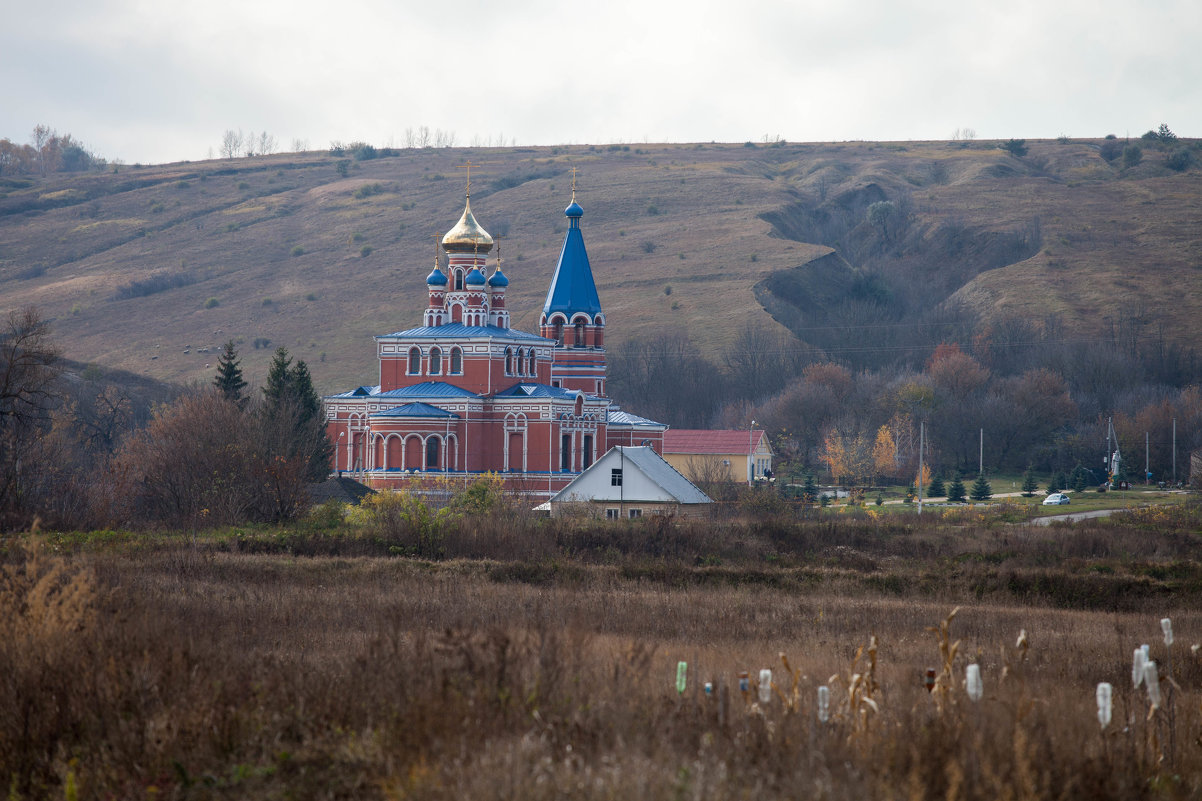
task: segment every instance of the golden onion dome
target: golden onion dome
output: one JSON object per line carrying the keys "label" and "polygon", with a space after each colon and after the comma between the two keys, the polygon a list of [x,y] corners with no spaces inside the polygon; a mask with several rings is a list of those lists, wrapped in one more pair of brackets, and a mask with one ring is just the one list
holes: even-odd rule
{"label": "golden onion dome", "polygon": [[469,199],[465,205],[465,209],[458,223],[444,235],[442,242],[443,248],[449,253],[470,253],[474,252],[487,253],[493,248],[494,241],[485,229],[479,225],[471,211]]}

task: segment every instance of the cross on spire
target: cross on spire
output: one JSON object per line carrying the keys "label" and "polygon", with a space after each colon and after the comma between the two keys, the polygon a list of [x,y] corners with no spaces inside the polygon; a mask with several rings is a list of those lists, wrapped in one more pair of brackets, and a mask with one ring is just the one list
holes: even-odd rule
{"label": "cross on spire", "polygon": [[575,202],[576,188],[576,179],[577,169],[574,165],[571,169],[572,175],[571,193],[571,198],[572,202]]}
{"label": "cross on spire", "polygon": [[466,194],[466,198],[470,200],[471,170],[472,166],[482,166],[478,164],[473,165],[469,159],[465,165],[457,165],[457,168],[465,168],[467,171]]}
{"label": "cross on spire", "polygon": [[435,264],[436,268],[439,267],[439,248],[441,240],[442,234],[438,233],[434,233],[433,237],[435,244]]}

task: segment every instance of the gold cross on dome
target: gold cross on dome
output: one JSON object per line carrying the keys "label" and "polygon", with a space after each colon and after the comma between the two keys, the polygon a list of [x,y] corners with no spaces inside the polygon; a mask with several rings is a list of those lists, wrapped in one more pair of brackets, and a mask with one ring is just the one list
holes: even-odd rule
{"label": "gold cross on dome", "polygon": [[438,233],[434,233],[433,237],[435,245],[435,260],[436,268],[439,264],[439,248],[441,240],[442,234]]}
{"label": "gold cross on dome", "polygon": [[469,159],[465,165],[457,165],[457,168],[465,168],[467,172],[466,197],[470,199],[470,186],[471,180],[470,176],[472,166],[480,166],[479,164],[473,165]]}
{"label": "gold cross on dome", "polygon": [[573,202],[575,201],[576,187],[576,181],[577,169],[574,165],[571,169],[572,175],[571,193],[572,192],[571,198]]}

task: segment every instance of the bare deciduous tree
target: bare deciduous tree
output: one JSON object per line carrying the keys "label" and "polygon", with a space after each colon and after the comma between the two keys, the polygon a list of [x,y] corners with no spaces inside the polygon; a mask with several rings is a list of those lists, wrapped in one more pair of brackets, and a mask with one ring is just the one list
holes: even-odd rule
{"label": "bare deciduous tree", "polygon": [[240,128],[237,132],[232,129],[227,129],[223,134],[220,147],[220,152],[223,158],[232,159],[241,152],[243,143],[243,135]]}
{"label": "bare deciduous tree", "polygon": [[274,136],[266,131],[262,131],[258,136],[257,151],[259,155],[269,155],[275,152],[277,148],[276,140]]}

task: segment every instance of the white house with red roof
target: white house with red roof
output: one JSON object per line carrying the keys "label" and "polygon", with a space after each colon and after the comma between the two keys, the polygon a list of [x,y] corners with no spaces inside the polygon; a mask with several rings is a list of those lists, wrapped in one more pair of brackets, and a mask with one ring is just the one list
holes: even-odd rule
{"label": "white house with red roof", "polygon": [[678,471],[695,482],[731,481],[750,482],[771,478],[774,455],[765,432],[757,428],[742,430],[720,430],[670,429],[663,433],[663,458]]}

